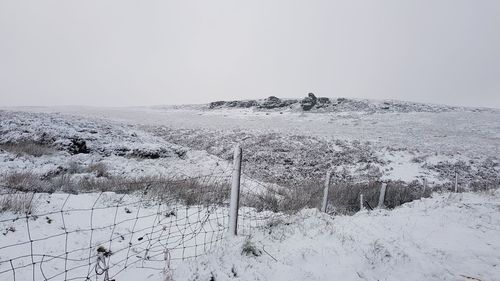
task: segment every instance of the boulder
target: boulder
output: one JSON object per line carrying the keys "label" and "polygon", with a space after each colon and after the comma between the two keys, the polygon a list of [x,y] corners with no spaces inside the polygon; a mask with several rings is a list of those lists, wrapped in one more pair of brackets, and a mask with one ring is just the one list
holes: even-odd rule
{"label": "boulder", "polygon": [[82,139],[77,137],[74,137],[69,139],[70,141],[69,145],[67,147],[67,151],[71,153],[72,154],[79,154],[81,153],[86,154],[90,152],[91,151],[87,148],[86,141]]}
{"label": "boulder", "polygon": [[309,93],[307,98],[306,96],[301,102],[301,106],[304,111],[308,111],[312,109],[316,104],[317,103],[317,99],[315,95],[313,93]]}
{"label": "boulder", "polygon": [[320,108],[329,106],[331,103],[330,99],[326,97],[319,97],[317,100],[317,102],[316,107]]}
{"label": "boulder", "polygon": [[214,101],[216,102],[211,102],[209,108],[212,109],[216,108],[221,107],[224,105],[225,105],[226,102],[224,101]]}
{"label": "boulder", "polygon": [[270,109],[282,107],[283,106],[282,103],[281,99],[278,98],[274,96],[271,96],[266,99],[265,99],[263,103],[258,106],[261,108]]}
{"label": "boulder", "polygon": [[246,101],[240,101],[238,105],[238,107],[244,108],[248,108],[253,107],[258,105],[257,101],[253,100],[250,100]]}
{"label": "boulder", "polygon": [[224,107],[243,108],[248,108],[259,105],[258,104],[257,101],[253,100],[249,100],[245,101],[227,101],[229,102],[222,101],[218,101],[210,103],[209,107],[210,109],[214,109]]}

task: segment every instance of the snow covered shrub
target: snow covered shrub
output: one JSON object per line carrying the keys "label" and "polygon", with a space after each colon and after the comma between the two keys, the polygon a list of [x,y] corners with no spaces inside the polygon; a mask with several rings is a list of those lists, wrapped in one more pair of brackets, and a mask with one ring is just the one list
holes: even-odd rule
{"label": "snow covered shrub", "polygon": [[83,173],[84,171],[84,170],[81,164],[75,161],[71,161],[67,164],[68,166],[66,172],[69,174],[74,174]]}
{"label": "snow covered shrub", "polygon": [[247,256],[252,256],[257,257],[262,255],[262,251],[256,247],[256,246],[250,239],[246,239],[242,247],[242,254],[246,255]]}
{"label": "snow covered shrub", "polygon": [[26,155],[30,155],[35,157],[39,157],[44,155],[48,155],[52,154],[56,152],[56,150],[50,146],[46,144],[42,144],[32,141],[22,141],[18,142],[11,142],[0,145],[0,149],[2,149],[11,153],[19,156]]}
{"label": "snow covered shrub", "polygon": [[179,179],[181,180],[164,178],[150,187],[150,193],[166,200],[176,200],[188,206],[195,205],[210,205],[215,204],[220,205],[227,201],[230,193],[230,185],[228,181],[214,177],[209,176],[190,179]]}
{"label": "snow covered shrub", "polygon": [[80,178],[72,183],[69,187],[74,191],[79,192],[112,191],[116,188],[119,188],[120,184],[121,184],[122,180],[115,178],[111,178],[97,177],[91,174]]}
{"label": "snow covered shrub", "polygon": [[108,168],[108,167],[105,163],[98,161],[100,162],[94,162],[89,165],[86,165],[82,163],[79,163],[75,161],[72,161],[68,162],[67,167],[64,171],[68,174],[80,174],[89,173],[94,175],[97,177],[109,177]]}
{"label": "snow covered shrub", "polygon": [[305,182],[304,184],[285,188],[276,188],[271,185],[267,186],[265,190],[259,193],[248,192],[241,195],[240,200],[242,206],[255,208],[257,212],[265,211],[280,212],[292,214],[297,212],[305,208],[314,208],[319,207],[322,191],[321,184],[312,181],[310,182]]}
{"label": "snow covered shrub", "polygon": [[107,177],[108,175],[108,168],[105,163],[101,162],[96,162],[98,163],[93,163],[89,165],[88,170],[88,172],[95,174],[98,177]]}
{"label": "snow covered shrub", "polygon": [[288,213],[295,213],[305,208],[315,208],[319,207],[322,198],[323,190],[323,186],[320,182],[312,181],[307,181],[302,184],[286,189],[283,195],[281,202],[281,208],[283,212]]}
{"label": "snow covered shrub", "polygon": [[495,180],[497,181],[491,180],[493,181],[485,182],[472,182],[468,185],[468,189],[471,191],[478,192],[483,191],[487,191],[495,189],[498,189],[500,186],[500,180]]}
{"label": "snow covered shrub", "polygon": [[281,211],[280,206],[280,202],[281,196],[277,192],[277,191],[272,188],[267,188],[264,192],[258,193],[244,193],[240,195],[240,204],[243,206],[255,208],[257,212],[268,211],[277,212]]}
{"label": "snow covered shrub", "polygon": [[213,176],[208,176],[193,178],[174,178],[166,176],[146,176],[133,179],[122,179],[114,177],[102,178],[87,178],[81,181],[82,188],[106,191],[112,191],[118,193],[127,193],[140,192],[148,198],[161,200],[170,202],[175,201],[188,206],[193,205],[201,205],[224,204],[228,199],[230,191],[230,184],[226,179]]}
{"label": "snow covered shrub", "polygon": [[[67,191],[72,189],[73,188],[71,180],[71,176],[68,174],[61,174],[61,175],[51,178],[50,181],[51,188],[55,191],[58,190],[62,190]],[[69,192],[72,193],[76,193],[74,192]]]}
{"label": "snow covered shrub", "polygon": [[35,209],[36,205],[36,201],[33,193],[17,193],[11,194],[0,195],[0,213],[6,212],[10,212],[20,214],[31,214]]}
{"label": "snow covered shrub", "polygon": [[348,181],[346,182],[341,182],[331,185],[329,190],[328,203],[331,212],[337,214],[352,214],[359,211],[359,202],[360,194],[363,194],[364,200],[367,204],[369,208],[374,208],[378,201],[379,185],[374,182],[364,183],[357,183]]}

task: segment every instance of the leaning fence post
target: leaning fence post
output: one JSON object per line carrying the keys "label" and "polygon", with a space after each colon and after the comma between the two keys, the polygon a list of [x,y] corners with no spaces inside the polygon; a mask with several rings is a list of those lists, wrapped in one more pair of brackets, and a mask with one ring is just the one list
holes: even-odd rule
{"label": "leaning fence post", "polygon": [[241,146],[237,145],[234,152],[233,165],[232,184],[230,202],[229,225],[229,231],[230,235],[237,235],[237,227],[238,215],[239,203],[240,189],[241,169],[242,151]]}
{"label": "leaning fence post", "polygon": [[387,184],[386,183],[382,183],[381,189],[380,192],[378,204],[377,208],[383,208],[385,207],[384,203],[385,199],[386,191]]}
{"label": "leaning fence post", "polygon": [[321,212],[326,212],[327,208],[328,200],[328,196],[330,184],[331,176],[331,171],[328,171],[326,175],[325,184],[323,192],[323,199],[321,208]]}

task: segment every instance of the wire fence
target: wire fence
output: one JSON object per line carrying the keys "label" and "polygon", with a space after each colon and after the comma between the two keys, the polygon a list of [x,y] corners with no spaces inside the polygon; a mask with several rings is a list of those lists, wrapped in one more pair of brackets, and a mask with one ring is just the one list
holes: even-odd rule
{"label": "wire fence", "polygon": [[[204,176],[148,180],[118,181],[106,186],[107,191],[89,191],[77,194],[71,193],[30,191],[25,188],[4,187],[0,195],[0,229],[2,233],[0,241],[0,280],[105,280],[143,280],[148,276],[155,280],[164,280],[178,263],[204,255],[217,248],[225,237],[229,226],[229,199],[233,167],[229,166]],[[265,226],[269,221],[280,214],[257,208],[256,204],[267,191],[268,185],[252,179],[247,175],[242,175],[240,191],[241,195],[238,219],[238,235],[250,235],[254,228]]]}
{"label": "wire fence", "polygon": [[[0,193],[0,280],[94,280],[98,281],[167,280],[172,269],[180,262],[204,255],[219,247],[230,228],[230,203],[231,183],[235,168],[230,163],[225,167],[219,167],[207,175],[191,177],[182,176],[144,180],[111,180],[101,187],[102,181],[91,190],[85,187],[85,193],[45,192],[20,186],[6,186]],[[237,230],[239,235],[251,235],[254,229],[268,226],[285,217],[287,212],[309,207],[319,207],[324,196],[323,185],[305,184],[300,187],[283,187],[259,181],[244,172],[237,172],[241,175]],[[326,196],[327,202],[334,212],[346,212],[375,207],[379,196],[378,183],[335,185]],[[393,206],[430,194],[431,189],[390,183],[385,203]],[[366,200],[359,200],[363,193]]]}
{"label": "wire fence", "polygon": [[224,206],[212,205],[185,206],[175,202],[153,201],[144,194],[138,200],[135,196],[104,193],[97,193],[77,195],[51,194],[31,194],[31,200],[50,202],[52,209],[35,212],[16,217],[3,218],[0,222],[4,231],[0,244],[0,280],[93,280],[97,277],[104,275],[102,280],[111,280],[131,267],[164,271],[171,262],[193,258],[205,253],[221,241],[227,226],[227,210]]}

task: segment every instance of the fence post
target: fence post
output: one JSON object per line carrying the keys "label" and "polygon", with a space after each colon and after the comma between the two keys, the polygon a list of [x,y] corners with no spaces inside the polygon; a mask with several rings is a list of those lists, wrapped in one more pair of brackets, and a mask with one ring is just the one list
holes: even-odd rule
{"label": "fence post", "polygon": [[386,183],[382,183],[381,189],[380,192],[378,204],[377,208],[383,208],[385,207],[384,203],[385,199],[386,191],[387,184]]}
{"label": "fence post", "polygon": [[240,187],[241,171],[242,149],[238,144],[235,148],[233,162],[232,186],[231,191],[230,203],[229,224],[229,234],[236,236],[237,234],[237,229],[238,213],[239,205]]}
{"label": "fence post", "polygon": [[459,173],[455,172],[455,193],[459,192],[458,191],[458,174]]}
{"label": "fence post", "polygon": [[328,196],[330,184],[331,176],[331,171],[328,171],[326,175],[325,184],[323,194],[323,199],[321,208],[321,212],[323,212],[325,213],[327,209],[328,200]]}
{"label": "fence post", "polygon": [[360,194],[360,211],[364,211],[365,210],[364,205],[363,194]]}

